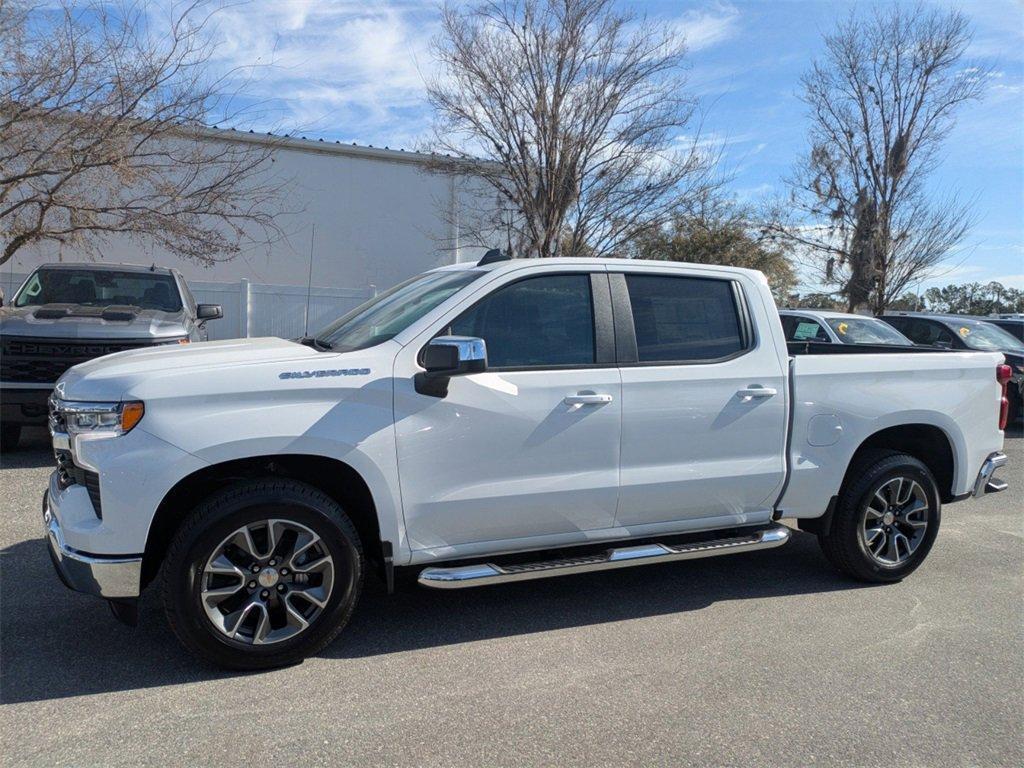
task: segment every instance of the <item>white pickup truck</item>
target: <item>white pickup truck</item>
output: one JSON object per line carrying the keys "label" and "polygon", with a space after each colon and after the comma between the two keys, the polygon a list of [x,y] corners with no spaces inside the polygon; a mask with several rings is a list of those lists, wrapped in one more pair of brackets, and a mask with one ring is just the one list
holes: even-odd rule
{"label": "white pickup truck", "polygon": [[58,383],[51,405],[51,430],[57,463],[43,503],[48,545],[58,572],[69,587],[108,598],[116,616],[131,623],[140,591],[158,578],[169,623],[186,647],[220,666],[257,668],[288,664],[316,652],[338,635],[354,611],[366,572],[373,569],[392,589],[397,577],[412,574],[422,586],[448,589],[759,550],[784,544],[791,534],[782,517],[817,535],[829,560],[851,578],[896,582],[921,564],[938,534],[941,504],[1006,488],[992,473],[1007,460],[1002,451],[1008,371],[1001,354],[848,348],[854,353],[790,354],[765,277],[747,270],[670,263],[587,259],[511,260],[492,258],[424,273],[384,293],[306,340],[252,339],[122,352],[75,366]]}

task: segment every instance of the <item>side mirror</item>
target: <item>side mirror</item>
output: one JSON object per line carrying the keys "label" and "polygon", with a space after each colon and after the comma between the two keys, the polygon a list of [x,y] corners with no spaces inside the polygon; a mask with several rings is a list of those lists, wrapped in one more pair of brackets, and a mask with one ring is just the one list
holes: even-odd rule
{"label": "side mirror", "polygon": [[453,376],[467,375],[486,371],[487,365],[486,343],[483,339],[471,337],[451,336],[441,336],[431,340],[422,352],[421,362],[426,371],[415,375],[414,384],[416,391],[429,396],[446,397],[448,390],[448,383]]}
{"label": "side mirror", "polygon": [[197,319],[203,321],[214,319],[219,319],[223,317],[223,310],[221,305],[217,304],[197,304]]}

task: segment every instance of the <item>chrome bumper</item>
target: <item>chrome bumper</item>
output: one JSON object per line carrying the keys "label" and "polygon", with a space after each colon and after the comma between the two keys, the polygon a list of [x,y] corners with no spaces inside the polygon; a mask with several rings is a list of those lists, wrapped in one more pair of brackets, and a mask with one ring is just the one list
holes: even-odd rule
{"label": "chrome bumper", "polygon": [[976,497],[1005,490],[1007,486],[1006,481],[994,478],[995,471],[1006,464],[1008,460],[1007,456],[1001,452],[995,452],[990,454],[983,464],[974,485],[972,495]]}
{"label": "chrome bumper", "polygon": [[51,510],[47,492],[43,500],[43,517],[48,549],[55,569],[62,582],[70,589],[106,598],[129,598],[138,597],[140,592],[142,556],[102,556],[83,553],[69,547],[64,541],[59,522]]}

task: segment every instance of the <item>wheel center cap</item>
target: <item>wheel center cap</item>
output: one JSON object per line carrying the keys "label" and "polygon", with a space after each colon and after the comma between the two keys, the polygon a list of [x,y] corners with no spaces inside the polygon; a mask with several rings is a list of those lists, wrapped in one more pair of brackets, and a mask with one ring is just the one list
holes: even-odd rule
{"label": "wheel center cap", "polygon": [[887,512],[883,515],[882,520],[883,524],[888,525],[892,525],[895,519],[895,515],[891,512]]}
{"label": "wheel center cap", "polygon": [[267,567],[260,572],[257,577],[258,582],[262,587],[269,588],[275,586],[279,580],[279,573],[274,567]]}

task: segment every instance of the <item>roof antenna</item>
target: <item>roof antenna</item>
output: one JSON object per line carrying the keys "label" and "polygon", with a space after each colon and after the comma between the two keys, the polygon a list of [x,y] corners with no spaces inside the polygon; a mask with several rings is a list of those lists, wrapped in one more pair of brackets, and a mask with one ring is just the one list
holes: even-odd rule
{"label": "roof antenna", "polygon": [[304,315],[304,329],[303,336],[308,338],[309,304],[310,306],[311,285],[313,266],[314,245],[315,237],[315,222],[312,226],[309,264],[306,301]]}

